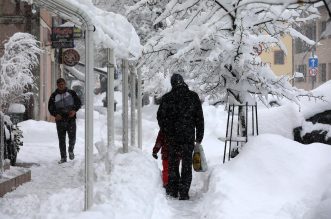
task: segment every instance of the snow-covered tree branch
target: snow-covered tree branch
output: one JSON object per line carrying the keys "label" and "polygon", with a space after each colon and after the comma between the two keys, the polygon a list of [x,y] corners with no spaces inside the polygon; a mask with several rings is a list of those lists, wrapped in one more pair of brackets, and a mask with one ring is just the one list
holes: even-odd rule
{"label": "snow-covered tree branch", "polygon": [[19,102],[19,100],[25,96],[24,92],[28,85],[32,85],[34,81],[34,76],[32,72],[33,68],[37,66],[39,62],[38,56],[42,51],[39,47],[38,42],[34,36],[28,33],[24,33],[18,32],[13,35],[4,45],[4,55],[0,59],[0,87],[1,109],[6,109],[9,103],[14,102]]}
{"label": "snow-covered tree branch", "polygon": [[[287,54],[286,46],[282,43],[282,38],[287,35],[300,39],[311,45],[315,43],[296,30],[296,27],[308,21],[319,17],[319,11],[310,4],[297,4],[293,1],[279,1],[275,3],[271,1],[237,0],[169,0],[161,15],[154,22],[165,22],[167,26],[146,42],[144,49],[144,56],[141,61],[146,67],[144,73],[147,84],[150,78],[151,84],[156,84],[154,75],[162,74],[166,80],[168,73],[180,73],[186,78],[186,82],[203,96],[207,96],[211,102],[226,100],[235,104],[242,104],[246,102],[255,102],[257,97],[267,105],[268,95],[272,95],[290,100],[299,103],[298,95],[312,95],[308,92],[292,87],[287,76],[277,77],[268,65],[264,65],[259,55],[257,47],[269,52],[273,47],[278,47]],[[241,131],[244,135],[246,127],[244,111],[239,107],[239,115]],[[160,90],[147,86],[154,92]]]}
{"label": "snow-covered tree branch", "polygon": [[319,12],[310,4],[302,4],[294,5],[295,2],[284,1],[276,4],[269,1],[248,1],[238,0],[234,1],[194,0],[169,0],[162,14],[156,19],[155,23],[167,20],[167,27],[149,40],[145,45],[143,62],[147,65],[146,79],[160,71],[166,75],[168,71],[172,73],[179,70],[184,74],[188,83],[202,94],[209,96],[212,101],[216,101],[227,96],[232,97],[236,102],[241,103],[248,101],[253,94],[258,95],[260,99],[266,100],[269,94],[287,98],[293,101],[297,102],[296,96],[305,92],[292,87],[286,77],[280,78],[275,76],[269,66],[258,64],[262,62],[255,49],[261,47],[267,51],[276,46],[287,53],[286,48],[281,39],[285,34],[302,40],[311,45],[315,43],[297,31],[295,27],[309,20],[318,18]]}

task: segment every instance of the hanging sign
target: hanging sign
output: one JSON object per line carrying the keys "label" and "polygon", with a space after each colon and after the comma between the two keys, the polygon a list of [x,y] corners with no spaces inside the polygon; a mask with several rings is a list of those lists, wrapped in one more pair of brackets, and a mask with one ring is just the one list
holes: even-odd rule
{"label": "hanging sign", "polygon": [[77,27],[72,27],[74,28],[73,31],[74,31],[73,36],[75,38],[82,38],[83,37],[83,33],[82,29],[81,29]]}
{"label": "hanging sign", "polygon": [[72,49],[69,49],[65,50],[62,54],[62,63],[68,66],[74,66],[78,63],[80,59],[80,55],[79,54],[76,50]]}
{"label": "hanging sign", "polygon": [[74,27],[53,27],[52,30],[51,38],[52,42],[52,48],[73,48],[74,46]]}

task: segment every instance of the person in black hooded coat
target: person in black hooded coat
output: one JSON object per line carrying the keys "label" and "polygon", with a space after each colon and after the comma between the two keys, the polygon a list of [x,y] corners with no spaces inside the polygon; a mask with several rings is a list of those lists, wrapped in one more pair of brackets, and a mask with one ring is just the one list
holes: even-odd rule
{"label": "person in black hooded coat", "polygon": [[[173,197],[178,197],[178,191],[181,200],[185,200],[189,199],[189,191],[192,179],[192,155],[194,148],[194,143],[200,144],[203,138],[204,132],[204,120],[202,108],[200,100],[198,96],[194,91],[190,91],[187,85],[180,74],[173,74],[171,80],[172,90],[163,96],[157,113],[158,124],[165,135],[169,143],[169,182],[166,189],[167,194]],[[175,161],[179,157],[181,157],[182,167],[180,175],[179,171],[179,163]]]}

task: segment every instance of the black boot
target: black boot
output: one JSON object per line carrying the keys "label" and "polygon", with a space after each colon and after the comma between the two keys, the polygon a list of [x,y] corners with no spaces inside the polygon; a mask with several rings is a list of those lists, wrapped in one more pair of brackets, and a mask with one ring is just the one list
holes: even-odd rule
{"label": "black boot", "polygon": [[188,194],[181,194],[179,198],[179,200],[189,200],[190,198]]}
{"label": "black boot", "polygon": [[61,158],[61,159],[59,162],[58,160],[58,164],[61,164],[67,162],[67,159],[65,158]]}

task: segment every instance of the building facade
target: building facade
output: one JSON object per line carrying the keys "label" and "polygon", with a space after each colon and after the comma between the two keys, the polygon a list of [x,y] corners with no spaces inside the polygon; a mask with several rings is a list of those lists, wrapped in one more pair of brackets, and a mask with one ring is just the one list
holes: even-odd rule
{"label": "building facade", "polygon": [[288,76],[292,76],[293,69],[292,50],[292,38],[289,36],[283,36],[282,41],[287,50],[287,53],[283,52],[278,46],[273,47],[270,51],[263,51],[260,56],[262,60],[262,62],[270,66],[270,67],[277,76],[288,75]]}
{"label": "building facade", "polygon": [[[331,79],[331,35],[322,36],[322,34],[326,28],[326,25],[329,18],[327,11],[324,5],[320,4],[322,5],[317,6],[321,16],[320,19],[307,23],[307,25],[300,27],[302,29],[300,31],[309,38],[317,42],[314,46],[308,45],[297,38],[293,40],[294,47],[293,54],[293,61],[295,72],[300,72],[303,77],[295,78],[294,82],[294,86],[307,90],[313,89]],[[308,64],[309,58],[313,58],[313,53],[318,59],[318,70],[316,76],[314,76],[312,71]]]}
{"label": "building facade", "polygon": [[50,38],[52,23],[54,18],[47,10],[35,8],[25,2],[22,2],[18,0],[0,0],[0,58],[3,54],[4,50],[4,41],[10,38],[15,32],[27,32],[37,37],[38,41],[40,41],[40,46],[43,52],[40,56],[40,64],[39,68],[34,69],[33,73],[35,77],[35,84],[26,91],[34,93],[23,103],[26,107],[26,111],[24,115],[24,119],[47,120],[51,119],[47,109],[47,105],[48,99],[52,91],[55,87],[55,79],[57,76],[55,73],[58,66],[54,57],[54,51],[51,47]]}

